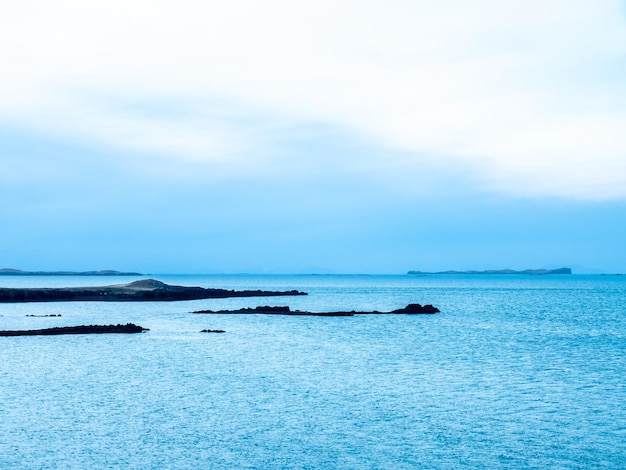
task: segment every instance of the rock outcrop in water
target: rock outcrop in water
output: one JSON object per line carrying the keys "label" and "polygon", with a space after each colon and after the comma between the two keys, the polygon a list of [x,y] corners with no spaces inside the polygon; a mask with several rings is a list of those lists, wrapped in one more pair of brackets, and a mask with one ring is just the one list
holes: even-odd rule
{"label": "rock outcrop in water", "polygon": [[191,312],[195,314],[252,314],[275,315],[308,316],[319,316],[342,317],[358,315],[373,315],[396,314],[433,314],[441,311],[432,305],[408,304],[406,307],[387,312],[373,311],[347,311],[325,312],[292,311],[289,306],[261,306],[254,308],[245,308],[234,310],[220,310],[216,311],[210,310],[202,310]]}
{"label": "rock outcrop in water", "polygon": [[131,323],[124,325],[120,324],[114,325],[88,325],[61,327],[57,327],[33,330],[4,330],[0,331],[0,336],[23,336],[56,335],[100,334],[128,334],[139,333],[150,330]]}
{"label": "rock outcrop in water", "polygon": [[171,301],[204,299],[211,298],[284,296],[307,295],[306,293],[294,290],[288,291],[273,291],[251,290],[236,291],[232,290],[179,286],[169,285],[153,279],[146,279],[126,284],[92,287],[40,288],[0,288],[0,302],[4,303],[29,302],[57,302],[80,301]]}
{"label": "rock outcrop in water", "polygon": [[388,313],[397,314],[433,314],[441,311],[439,309],[429,304],[423,306],[419,304],[408,304],[406,307],[394,310]]}

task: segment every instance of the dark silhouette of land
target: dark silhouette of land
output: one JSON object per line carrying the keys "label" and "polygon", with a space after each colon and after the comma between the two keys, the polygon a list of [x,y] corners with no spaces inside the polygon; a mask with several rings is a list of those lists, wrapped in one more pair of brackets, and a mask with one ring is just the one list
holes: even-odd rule
{"label": "dark silhouette of land", "polygon": [[90,334],[128,334],[139,333],[150,330],[137,325],[130,323],[125,325],[120,324],[114,325],[85,325],[79,326],[57,327],[43,329],[29,330],[6,330],[0,331],[0,336],[28,336],[51,335],[67,335]]}
{"label": "dark silhouette of land", "polygon": [[306,293],[294,290],[288,291],[245,290],[241,291],[195,287],[177,286],[169,285],[153,279],[146,279],[125,284],[91,287],[37,288],[0,288],[0,302],[4,303],[31,302],[101,301],[168,301],[191,300],[214,298],[283,296],[306,295]]}
{"label": "dark silhouette of land", "polygon": [[308,316],[343,317],[359,315],[403,314],[433,314],[441,311],[431,305],[410,304],[406,307],[387,312],[373,311],[347,311],[325,312],[292,311],[289,306],[261,306],[254,308],[245,308],[234,310],[202,310],[191,312],[195,314],[252,314],[275,315]]}

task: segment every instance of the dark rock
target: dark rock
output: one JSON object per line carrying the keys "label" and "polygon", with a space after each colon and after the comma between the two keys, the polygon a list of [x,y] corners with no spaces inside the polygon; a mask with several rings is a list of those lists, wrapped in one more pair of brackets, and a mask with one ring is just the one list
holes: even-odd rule
{"label": "dark rock", "polygon": [[409,304],[406,307],[388,312],[370,311],[349,311],[323,312],[293,311],[287,306],[261,306],[253,308],[245,308],[233,310],[202,310],[191,312],[195,314],[252,314],[275,315],[308,316],[324,316],[341,317],[358,315],[385,314],[433,314],[441,311],[431,305]]}
{"label": "dark rock", "polygon": [[0,336],[23,336],[46,335],[66,335],[70,334],[74,335],[81,334],[117,334],[122,333],[126,334],[133,333],[139,333],[150,330],[131,323],[124,325],[119,324],[115,325],[86,325],[78,326],[58,327],[34,330],[6,330],[0,331]]}
{"label": "dark rock", "polygon": [[431,314],[436,313],[441,311],[439,309],[429,304],[423,306],[419,304],[410,304],[403,308],[394,310],[389,313],[404,314]]}
{"label": "dark rock", "polygon": [[352,316],[352,313],[342,312],[323,312],[319,313],[313,312],[293,311],[287,306],[260,306],[253,308],[245,308],[234,310],[217,310],[219,311],[206,310],[194,311],[193,314],[252,314],[275,315],[310,316]]}

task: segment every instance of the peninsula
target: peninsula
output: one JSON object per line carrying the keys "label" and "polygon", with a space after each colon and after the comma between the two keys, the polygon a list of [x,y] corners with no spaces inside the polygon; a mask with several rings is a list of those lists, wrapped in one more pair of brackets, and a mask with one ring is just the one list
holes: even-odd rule
{"label": "peninsula", "polygon": [[40,288],[0,288],[0,303],[35,302],[99,301],[125,302],[130,301],[168,301],[191,300],[214,298],[246,297],[289,296],[308,294],[296,290],[281,291],[244,290],[240,291],[197,287],[177,286],[169,285],[154,279],[146,279],[125,284],[90,287]]}
{"label": "peninsula", "polygon": [[399,314],[433,314],[441,311],[431,305],[409,304],[406,307],[387,312],[373,311],[346,311],[324,312],[293,311],[287,306],[262,306],[254,308],[245,308],[234,310],[202,310],[191,312],[195,314],[252,314],[275,315],[308,316],[316,316],[343,317],[347,316],[364,315]]}
{"label": "peninsula", "polygon": [[453,270],[449,271],[432,272],[410,271],[406,274],[412,275],[453,274],[512,274],[535,275],[543,275],[572,274],[571,268],[562,268],[549,270],[547,269],[538,269],[516,270],[509,269],[497,270],[491,270],[477,271],[473,270],[465,271],[457,271]]}
{"label": "peninsula", "polygon": [[66,271],[26,271],[8,268],[0,268],[0,275],[11,276],[141,276],[142,274],[134,272],[121,272],[113,270],[86,271],[82,272]]}
{"label": "peninsula", "polygon": [[131,323],[124,325],[120,324],[114,325],[85,325],[77,326],[57,327],[33,330],[0,330],[0,336],[31,336],[48,335],[89,334],[128,334],[139,333],[150,330]]}

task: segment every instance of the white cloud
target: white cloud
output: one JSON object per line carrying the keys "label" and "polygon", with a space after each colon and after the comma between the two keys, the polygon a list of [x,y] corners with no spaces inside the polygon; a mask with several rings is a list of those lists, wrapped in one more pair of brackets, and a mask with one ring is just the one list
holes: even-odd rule
{"label": "white cloud", "polygon": [[[354,131],[391,148],[414,151],[416,172],[425,154],[474,167],[489,188],[524,195],[552,195],[581,198],[626,197],[626,65],[626,27],[619,1],[419,1],[327,1],[307,2],[235,0],[230,2],[113,1],[96,5],[84,2],[26,2],[0,7],[0,119],[25,128],[128,150],[168,155],[173,158],[253,164],[260,157],[264,124],[240,124],[245,116],[227,117],[228,110],[214,108],[215,97],[285,120],[325,123]],[[130,101],[179,103],[179,113],[138,113],[119,104]]]}

